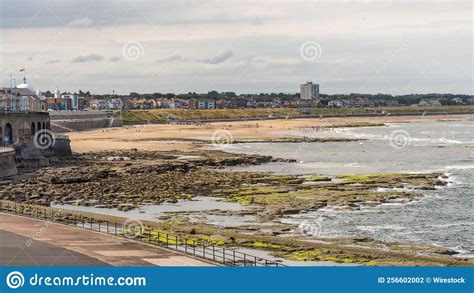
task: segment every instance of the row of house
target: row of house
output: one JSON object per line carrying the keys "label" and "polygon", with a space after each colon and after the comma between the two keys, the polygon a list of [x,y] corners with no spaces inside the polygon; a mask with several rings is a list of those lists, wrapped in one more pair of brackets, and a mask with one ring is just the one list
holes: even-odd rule
{"label": "row of house", "polygon": [[[399,102],[394,99],[372,99],[365,97],[337,98],[319,95],[319,84],[309,82],[301,86],[301,98],[283,99],[276,97],[272,99],[261,99],[252,95],[242,95],[237,97],[216,99],[208,98],[200,98],[184,99],[178,96],[171,98],[162,97],[158,98],[135,98],[124,96],[113,96],[106,99],[93,97],[83,97],[77,94],[61,93],[58,88],[54,92],[54,97],[50,94],[46,95],[40,91],[35,91],[24,77],[22,84],[11,88],[6,87],[0,88],[0,109],[4,111],[22,112],[29,111],[68,110],[72,111],[89,110],[119,110],[142,109],[170,108],[197,109],[221,109],[244,108],[313,108],[318,107],[341,108],[373,107],[384,106],[400,106]],[[441,99],[427,98],[414,105],[427,106],[441,106]],[[451,104],[465,104],[462,98],[450,99]]]}
{"label": "row of house", "polygon": [[[244,108],[296,108],[302,102],[297,100],[284,100],[274,99],[270,101],[259,101],[253,98],[231,99],[183,99],[177,97],[169,99],[165,98],[152,99],[138,98],[125,99],[122,106],[122,109],[144,109],[167,108],[201,109],[221,109]],[[305,103],[315,103],[315,101],[305,101]],[[94,103],[91,103],[91,108],[98,108],[94,106]],[[114,107],[109,107],[109,109],[117,109]],[[105,104],[108,102],[104,101],[101,103]]]}
{"label": "row of house", "polygon": [[[368,107],[380,107],[401,106],[396,100],[380,100],[358,99],[353,99],[349,100],[343,99],[334,99],[336,100],[331,100],[327,102],[327,107],[332,108],[345,108]],[[440,106],[442,105],[439,99],[423,99],[417,104],[411,106]]]}
{"label": "row of house", "polygon": [[0,110],[3,112],[21,113],[28,112],[37,112],[46,111],[48,108],[47,101],[45,97],[37,94],[33,87],[27,83],[26,78],[24,78],[22,83],[17,86],[13,87],[0,87]]}
{"label": "row of house", "polygon": [[76,94],[61,94],[57,88],[55,91],[53,97],[47,96],[40,90],[36,90],[29,84],[27,82],[25,77],[22,83],[14,87],[0,87],[0,110],[7,112],[38,112],[52,110],[70,110],[72,111],[83,110],[88,107],[88,99],[81,97]]}

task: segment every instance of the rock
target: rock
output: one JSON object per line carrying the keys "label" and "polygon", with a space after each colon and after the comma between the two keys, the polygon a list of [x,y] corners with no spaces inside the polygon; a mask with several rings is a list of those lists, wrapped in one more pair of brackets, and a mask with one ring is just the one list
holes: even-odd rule
{"label": "rock", "polygon": [[284,215],[288,215],[299,214],[301,210],[299,209],[285,209],[280,212]]}
{"label": "rock", "polygon": [[119,205],[117,209],[120,211],[130,211],[130,210],[134,209],[134,207],[129,205]]}

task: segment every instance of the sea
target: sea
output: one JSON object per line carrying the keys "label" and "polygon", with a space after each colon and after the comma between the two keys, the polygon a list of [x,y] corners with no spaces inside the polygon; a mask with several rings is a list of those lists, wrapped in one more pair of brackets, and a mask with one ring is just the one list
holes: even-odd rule
{"label": "sea", "polygon": [[320,236],[325,237],[358,236],[368,236],[382,241],[436,245],[457,251],[461,257],[474,258],[474,121],[438,121],[428,122],[390,123],[385,126],[288,131],[287,136],[326,137],[342,137],[363,139],[358,141],[311,143],[252,143],[219,146],[229,152],[269,155],[280,158],[295,159],[296,163],[270,163],[257,166],[231,168],[236,171],[259,171],[274,172],[278,174],[316,174],[327,175],[352,174],[441,172],[448,176],[447,186],[422,192],[421,198],[413,202],[384,204],[373,207],[365,207],[357,211],[352,211],[329,208],[292,217],[284,220],[297,224],[308,219],[317,220],[320,227]]}

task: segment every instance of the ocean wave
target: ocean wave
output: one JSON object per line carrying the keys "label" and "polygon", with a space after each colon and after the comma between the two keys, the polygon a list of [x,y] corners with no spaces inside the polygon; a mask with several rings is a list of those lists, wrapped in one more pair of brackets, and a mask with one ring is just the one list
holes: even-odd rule
{"label": "ocean wave", "polygon": [[436,224],[426,225],[427,227],[440,228],[446,228],[458,226],[470,226],[474,225],[474,222],[458,222],[456,223],[440,224]]}
{"label": "ocean wave", "polygon": [[379,187],[375,190],[378,192],[410,192],[416,191],[415,189],[409,188],[387,188]]}
{"label": "ocean wave", "polygon": [[400,225],[392,224],[388,224],[386,225],[368,226],[356,226],[356,228],[362,231],[373,232],[379,231],[382,230],[394,230],[399,231],[407,229],[407,227]]}
{"label": "ocean wave", "polygon": [[474,143],[473,141],[461,141],[450,139],[448,139],[443,137],[439,139],[436,141],[446,144],[470,144]]}
{"label": "ocean wave", "polygon": [[352,163],[346,164],[345,167],[366,167],[366,165],[361,164],[358,162],[354,162]]}
{"label": "ocean wave", "polygon": [[451,166],[446,166],[445,169],[450,170],[463,170],[474,169],[474,165],[449,165]]}

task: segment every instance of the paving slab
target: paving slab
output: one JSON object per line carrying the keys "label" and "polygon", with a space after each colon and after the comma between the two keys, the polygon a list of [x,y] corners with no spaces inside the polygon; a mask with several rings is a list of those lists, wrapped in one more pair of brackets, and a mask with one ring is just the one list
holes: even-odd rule
{"label": "paving slab", "polygon": [[44,265],[48,266],[89,265],[137,266],[210,266],[210,263],[184,255],[175,251],[114,236],[41,220],[8,214],[0,213],[0,266],[21,266],[25,265],[34,266]]}
{"label": "paving slab", "polygon": [[0,229],[0,266],[86,266],[103,266],[108,264],[83,254],[57,246],[41,241],[35,241],[34,245],[30,244],[30,238],[6,231]]}

